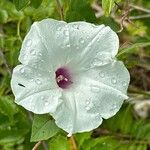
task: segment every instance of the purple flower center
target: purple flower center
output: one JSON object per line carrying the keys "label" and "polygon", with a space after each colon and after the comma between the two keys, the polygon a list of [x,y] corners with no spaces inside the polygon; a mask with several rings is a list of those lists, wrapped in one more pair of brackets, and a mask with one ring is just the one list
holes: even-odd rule
{"label": "purple flower center", "polygon": [[62,68],[57,69],[56,73],[55,71],[56,76],[56,80],[57,84],[60,88],[65,89],[69,88],[69,87],[72,83],[71,79],[71,75],[68,69],[64,67],[60,67]]}

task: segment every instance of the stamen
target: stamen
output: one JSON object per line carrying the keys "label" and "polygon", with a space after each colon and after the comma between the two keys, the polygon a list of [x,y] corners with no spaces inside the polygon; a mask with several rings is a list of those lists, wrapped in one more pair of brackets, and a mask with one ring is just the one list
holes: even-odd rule
{"label": "stamen", "polygon": [[73,82],[72,83],[71,73],[68,71],[70,70],[64,67],[61,68],[57,69],[56,73],[55,71],[56,75],[56,80],[57,84],[60,88],[65,89],[69,87]]}

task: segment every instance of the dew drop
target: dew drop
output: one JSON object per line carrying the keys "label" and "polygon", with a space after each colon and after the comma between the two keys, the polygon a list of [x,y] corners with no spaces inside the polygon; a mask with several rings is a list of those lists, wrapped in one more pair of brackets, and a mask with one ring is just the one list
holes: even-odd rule
{"label": "dew drop", "polygon": [[29,38],[26,42],[26,46],[29,47],[32,45],[32,40],[30,39]]}
{"label": "dew drop", "polygon": [[42,76],[39,72],[38,75],[40,78]]}
{"label": "dew drop", "polygon": [[104,78],[105,75],[104,72],[101,72],[99,73],[100,77]]}
{"label": "dew drop", "polygon": [[67,36],[69,36],[69,32],[66,30],[64,30],[64,34]]}
{"label": "dew drop", "polygon": [[82,38],[80,38],[80,43],[84,44],[82,43],[84,43],[84,39]]}
{"label": "dew drop", "polygon": [[122,84],[125,88],[127,85],[128,84],[124,81],[123,80]]}
{"label": "dew drop", "polygon": [[75,28],[73,29],[79,29],[79,26],[77,25],[72,26]]}
{"label": "dew drop", "polygon": [[47,101],[45,101],[45,106],[48,106],[49,104],[49,102]]}
{"label": "dew drop", "polygon": [[35,49],[31,49],[30,52],[31,55],[35,55],[36,54]]}
{"label": "dew drop", "polygon": [[111,111],[113,111],[118,107],[114,104],[113,104],[110,110]]}
{"label": "dew drop", "polygon": [[98,119],[100,114],[98,113],[96,113],[96,118]]}
{"label": "dew drop", "polygon": [[114,78],[111,79],[112,84],[116,84],[117,82],[118,81]]}
{"label": "dew drop", "polygon": [[41,96],[41,100],[44,100],[44,96]]}
{"label": "dew drop", "polygon": [[31,105],[31,109],[34,110],[35,108],[35,106],[33,105]]}
{"label": "dew drop", "polygon": [[42,53],[39,53],[39,56],[42,56]]}
{"label": "dew drop", "polygon": [[70,44],[65,45],[69,48],[70,48]]}
{"label": "dew drop", "polygon": [[88,106],[87,105],[86,110],[90,110],[90,107]]}
{"label": "dew drop", "polygon": [[118,98],[121,99],[123,98],[122,95],[118,95]]}
{"label": "dew drop", "polygon": [[24,68],[21,68],[20,71],[21,75],[22,74],[25,72]]}
{"label": "dew drop", "polygon": [[35,79],[31,79],[31,82],[35,81],[33,80]]}
{"label": "dew drop", "polygon": [[93,65],[96,66],[101,66],[103,63],[103,61],[98,58],[95,58],[93,61]]}
{"label": "dew drop", "polygon": [[41,83],[40,79],[36,79],[36,83],[38,84],[42,84]]}
{"label": "dew drop", "polygon": [[57,31],[60,31],[61,29],[61,27],[59,27],[58,26]]}
{"label": "dew drop", "polygon": [[98,86],[92,85],[91,87],[91,91],[97,93],[101,90],[100,89]]}
{"label": "dew drop", "polygon": [[86,101],[86,104],[89,105],[91,103],[88,101]]}
{"label": "dew drop", "polygon": [[77,46],[76,48],[78,51],[79,47],[79,46]]}

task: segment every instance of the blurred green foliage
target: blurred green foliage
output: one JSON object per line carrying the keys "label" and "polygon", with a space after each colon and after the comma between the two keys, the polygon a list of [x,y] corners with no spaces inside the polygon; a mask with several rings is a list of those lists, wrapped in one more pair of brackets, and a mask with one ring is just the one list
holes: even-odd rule
{"label": "blurred green foliage", "polygon": [[[107,120],[97,129],[88,133],[75,134],[75,138],[76,144],[79,150],[116,150],[114,149],[123,150],[146,150],[150,149],[150,116],[148,113],[146,118],[140,118],[138,113],[135,113],[134,106],[137,102],[150,99],[150,42],[150,16],[145,18],[144,15],[150,15],[150,1],[146,0],[132,0],[127,3],[127,1],[119,0],[114,1],[102,0],[60,0],[60,4],[61,4],[65,21],[69,22],[76,21],[85,21],[97,24],[103,23],[110,26],[116,32],[121,28],[121,19],[124,23],[124,29],[119,34],[121,47],[117,57],[118,59],[123,61],[130,70],[131,77],[131,81],[128,93],[132,100],[124,105],[117,115]],[[46,115],[39,116],[37,115],[34,116],[19,106],[14,103],[14,97],[12,94],[10,86],[10,73],[15,66],[19,63],[18,60],[19,51],[24,37],[30,29],[31,24],[35,21],[41,20],[47,18],[61,19],[59,9],[56,0],[0,0],[0,150],[31,150],[35,143],[30,142],[31,128],[32,130],[32,134],[31,141],[46,140],[40,147],[41,150],[46,150],[48,148],[52,150],[70,150],[72,145],[65,132],[57,128],[54,122],[50,116]],[[141,111],[145,111],[144,106]],[[150,113],[150,105],[148,109]]]}

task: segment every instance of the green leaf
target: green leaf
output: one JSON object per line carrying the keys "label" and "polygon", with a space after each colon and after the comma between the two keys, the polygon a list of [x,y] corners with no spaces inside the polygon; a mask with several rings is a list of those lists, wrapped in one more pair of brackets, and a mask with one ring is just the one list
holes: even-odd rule
{"label": "green leaf", "polygon": [[29,2],[29,0],[13,0],[13,4],[14,3],[16,8],[18,11],[24,8]]}
{"label": "green leaf", "polygon": [[104,11],[105,15],[105,16],[109,16],[110,13],[113,7],[114,1],[115,0],[102,0],[102,7]]}
{"label": "green leaf", "polygon": [[38,8],[41,4],[43,0],[31,0],[31,6],[35,7],[33,8]]}
{"label": "green leaf", "polygon": [[18,111],[18,109],[16,105],[12,100],[11,97],[7,96],[4,96],[0,97],[0,113],[1,113],[8,117],[10,121],[12,121],[14,116]]}
{"label": "green leaf", "polygon": [[78,142],[78,146],[80,149],[80,147],[84,142],[86,140],[90,139],[91,135],[91,132],[86,132],[84,133],[79,133],[75,135],[75,138]]}
{"label": "green leaf", "polygon": [[120,51],[117,56],[117,58],[120,58],[120,56],[126,53],[131,53],[134,48],[136,48],[148,46],[150,45],[150,42],[143,42],[141,43],[136,43],[126,48],[124,48],[120,49]]}
{"label": "green leaf", "polygon": [[6,23],[8,18],[8,14],[7,11],[2,9],[1,11],[0,9],[0,23]]}
{"label": "green leaf", "polygon": [[70,150],[69,141],[68,143],[67,137],[60,135],[56,136],[58,137],[54,137],[51,141],[50,139],[49,146],[52,150]]}
{"label": "green leaf", "polygon": [[67,7],[69,7],[67,11],[66,10],[65,19],[68,22],[77,21],[81,21],[81,20],[85,21],[85,20],[89,22],[96,22],[96,19],[95,14],[92,8],[91,9],[91,4],[89,0],[71,0],[69,6]]}
{"label": "green leaf", "polygon": [[34,142],[32,141],[46,140],[54,136],[59,130],[59,129],[56,125],[54,121],[49,114],[45,114],[47,115],[34,115],[34,118],[32,128],[31,141]]}

